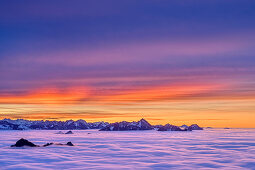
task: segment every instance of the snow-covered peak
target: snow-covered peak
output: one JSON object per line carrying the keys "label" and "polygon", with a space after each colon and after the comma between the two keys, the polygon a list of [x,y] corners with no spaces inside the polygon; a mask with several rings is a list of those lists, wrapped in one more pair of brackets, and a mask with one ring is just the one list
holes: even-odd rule
{"label": "snow-covered peak", "polygon": [[128,122],[124,121],[120,122],[112,123],[107,126],[102,128],[102,129],[99,130],[104,131],[116,131],[133,130],[152,130],[153,128],[153,126],[148,123],[145,119],[141,119],[141,120],[137,122],[133,121],[134,122]]}

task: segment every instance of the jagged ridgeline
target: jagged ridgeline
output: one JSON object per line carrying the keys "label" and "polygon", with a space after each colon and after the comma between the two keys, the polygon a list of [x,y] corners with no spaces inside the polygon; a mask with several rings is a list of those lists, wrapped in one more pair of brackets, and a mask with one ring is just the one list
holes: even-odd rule
{"label": "jagged ridgeline", "polygon": [[9,119],[2,119],[4,120],[0,120],[0,130],[26,130],[30,129],[45,130],[73,130],[94,129],[98,129],[101,131],[116,131],[137,130],[152,130],[154,129],[160,131],[185,131],[198,130],[202,130],[204,129],[195,124],[188,126],[187,125],[177,126],[169,124],[163,125],[152,125],[144,119],[142,119],[136,122],[137,121],[129,122],[125,121],[113,123],[103,122],[104,121],[99,122],[89,123],[84,120],[81,119],[76,121],[72,120],[62,121],[51,121],[47,120],[45,121],[41,120],[39,121],[35,121],[20,119],[15,120]]}
{"label": "jagged ridgeline", "polygon": [[100,129],[108,125],[110,124],[106,122],[99,122],[89,123],[84,120],[81,119],[76,121],[72,120],[62,121],[51,121],[47,120],[45,121],[41,120],[39,121],[35,121],[20,119],[15,120],[7,119],[2,119],[4,120],[0,120],[0,129],[2,130],[6,129],[7,130],[25,130],[29,129],[48,130],[73,130],[78,129],[76,130],[89,129]]}

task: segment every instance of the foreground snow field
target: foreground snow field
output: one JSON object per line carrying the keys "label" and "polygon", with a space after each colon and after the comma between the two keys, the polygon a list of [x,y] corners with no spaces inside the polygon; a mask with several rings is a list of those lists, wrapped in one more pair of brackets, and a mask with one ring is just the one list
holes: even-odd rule
{"label": "foreground snow field", "polygon": [[[164,132],[159,132],[154,130],[140,131],[117,131],[79,130],[73,130],[74,134],[56,134],[58,130],[36,130],[18,131],[12,130],[0,131],[0,169],[83,169],[87,168],[96,169],[167,169],[171,168],[178,169],[208,169],[212,168],[229,169],[255,169],[255,129],[206,129],[203,131],[179,132],[168,131]],[[58,146],[54,145],[46,147],[30,148],[11,148],[10,145],[14,144],[19,138],[24,138],[38,145],[42,145],[48,142],[54,142],[65,143],[70,141],[76,146]]]}

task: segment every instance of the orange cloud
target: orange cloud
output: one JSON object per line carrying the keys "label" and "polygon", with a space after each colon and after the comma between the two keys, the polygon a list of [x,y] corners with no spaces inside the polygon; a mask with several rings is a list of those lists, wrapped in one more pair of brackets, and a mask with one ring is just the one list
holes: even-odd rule
{"label": "orange cloud", "polygon": [[178,84],[174,84],[176,85],[171,85],[157,86],[149,87],[142,89],[143,88],[135,89],[123,92],[120,94],[104,96],[99,97],[99,100],[103,102],[117,103],[134,102],[143,102],[150,101],[155,102],[169,100],[179,100],[179,98],[185,99],[193,95],[196,95],[210,92],[216,90],[220,89],[223,85],[207,84],[202,85],[192,84],[186,85]]}
{"label": "orange cloud", "polygon": [[0,103],[5,104],[72,104],[76,102],[89,96],[89,90],[88,88],[80,87],[74,87],[61,89],[57,88],[51,88],[53,87],[49,88],[44,88],[36,90],[34,90],[26,94],[21,95],[17,96],[12,95],[0,97]]}
{"label": "orange cloud", "polygon": [[[163,124],[168,122],[179,125],[186,123],[186,124],[197,123],[203,126],[207,126],[222,127],[226,126],[233,127],[254,127],[254,104],[255,98],[253,93],[245,91],[236,91],[234,87],[229,88],[228,84],[198,83],[189,82],[184,84],[172,84],[157,86],[129,88],[117,90],[101,90],[84,87],[56,88],[44,88],[32,91],[22,95],[4,95],[0,96],[0,118],[7,118],[44,119],[56,119],[60,120],[73,119],[84,119],[88,121],[100,121],[102,120],[112,122],[124,120],[137,120],[143,117],[149,120],[154,124]],[[242,119],[243,123],[239,121]]]}

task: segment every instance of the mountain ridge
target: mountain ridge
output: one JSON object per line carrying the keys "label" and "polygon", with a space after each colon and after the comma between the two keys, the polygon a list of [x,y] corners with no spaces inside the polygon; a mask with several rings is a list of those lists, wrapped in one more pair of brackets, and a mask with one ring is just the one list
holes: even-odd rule
{"label": "mountain ridge", "polygon": [[180,126],[170,125],[172,124],[160,125],[151,125],[149,122],[142,118],[141,120],[137,121],[127,122],[129,121],[124,121],[112,123],[104,122],[104,121],[89,123],[91,122],[86,122],[85,120],[81,119],[75,121],[73,120],[60,121],[52,120],[54,121],[48,120],[34,120],[18,119],[14,120],[12,119],[5,119],[7,118],[0,120],[0,130],[77,130],[94,129],[98,129],[101,131],[116,131],[139,130],[152,130],[154,129],[160,131],[184,131],[199,130],[204,130],[196,124],[192,124],[191,126],[184,125]]}

